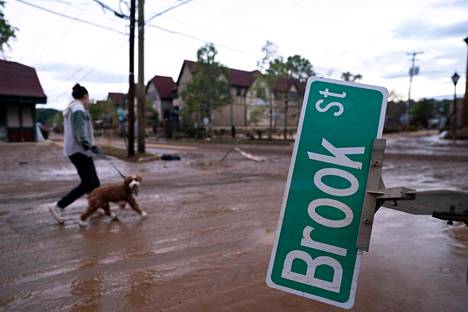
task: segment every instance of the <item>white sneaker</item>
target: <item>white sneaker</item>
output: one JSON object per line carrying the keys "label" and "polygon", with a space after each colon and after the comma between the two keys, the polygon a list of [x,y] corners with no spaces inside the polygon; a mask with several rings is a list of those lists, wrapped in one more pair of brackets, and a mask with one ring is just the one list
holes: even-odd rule
{"label": "white sneaker", "polygon": [[147,212],[143,211],[141,214],[141,216],[143,219],[147,217],[148,213],[147,215]]}
{"label": "white sneaker", "polygon": [[116,214],[112,212],[110,216],[112,222],[113,221],[117,221],[119,220],[119,216]]}
{"label": "white sneaker", "polygon": [[64,220],[62,216],[62,209],[55,205],[54,207],[49,207],[49,209],[48,209],[53,218],[55,219],[58,224],[63,224],[64,222]]}
{"label": "white sneaker", "polygon": [[84,221],[80,219],[78,221],[79,226],[82,227],[86,227],[88,226],[88,222],[86,221]]}

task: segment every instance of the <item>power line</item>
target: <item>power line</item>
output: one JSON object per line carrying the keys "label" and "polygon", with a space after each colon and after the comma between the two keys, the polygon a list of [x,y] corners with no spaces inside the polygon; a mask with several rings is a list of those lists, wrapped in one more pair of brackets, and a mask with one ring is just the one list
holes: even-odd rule
{"label": "power line", "polygon": [[[28,2],[23,0],[16,0],[19,2],[32,7],[61,17],[70,19],[79,22],[107,30],[124,35],[128,35],[126,33],[116,30],[112,28],[74,17],[65,14],[34,4]],[[194,40],[202,42],[210,42],[211,40],[206,39],[194,36],[184,33],[177,31],[172,30],[159,26],[151,24],[148,24],[148,26],[161,30],[168,33],[185,37]],[[257,57],[254,54],[224,45],[220,44],[215,44],[218,46],[242,54]]]}
{"label": "power line", "polygon": [[[60,4],[66,5],[68,10],[68,8],[73,8],[79,11],[96,16],[97,17],[105,19],[105,21],[110,23],[114,23],[117,21],[114,18],[94,12],[76,4],[77,2],[76,0],[72,2],[71,0],[68,1],[64,0],[49,0],[46,2],[54,2]],[[84,4],[85,3],[79,2],[80,4]]]}
{"label": "power line", "polygon": [[[32,7],[61,17],[66,18],[86,24],[117,33],[124,35],[128,35],[126,33],[116,30],[112,28],[74,17],[58,12],[49,9],[23,0],[16,0],[19,2]],[[148,26],[161,30],[168,33],[185,37],[194,40],[202,42],[211,42],[211,40],[205,39],[181,32],[172,30],[159,26],[152,24],[148,24]],[[217,43],[216,45],[235,52],[246,55],[250,56],[257,57],[257,56],[248,52],[244,51],[231,47],[221,44]],[[187,1],[183,4],[188,3]]]}
{"label": "power line", "polygon": [[[70,80],[78,81],[82,81],[101,67],[102,63],[89,69],[87,72],[83,73],[79,78],[75,79],[76,76],[82,71],[97,61],[101,61],[104,57],[108,57],[104,53],[101,58],[95,59],[95,58],[90,62],[87,63],[87,64],[80,67],[72,73],[65,78],[59,80],[66,81],[72,81]],[[118,41],[114,41],[106,46],[108,48],[112,48],[118,44],[118,48],[122,44],[126,42],[126,40],[122,41],[121,37]],[[55,96],[51,99],[48,101],[53,102],[57,100],[61,97],[64,96],[70,92],[68,91],[64,91]]]}
{"label": "power line", "polygon": [[148,23],[155,18],[160,16],[174,9],[184,5],[194,0],[186,0],[182,2],[181,2],[170,7],[160,12],[156,13],[146,20],[146,23]]}
{"label": "power line", "polygon": [[[171,34],[182,36],[190,39],[206,43],[208,42],[212,42],[211,40],[205,39],[181,32],[172,30],[159,26],[152,24],[148,24],[149,27],[155,28]],[[248,52],[244,51],[218,43],[215,43],[215,45],[241,54],[257,57],[257,56]]]}
{"label": "power line", "polygon": [[78,18],[61,13],[32,3],[22,0],[16,0],[19,2],[24,4],[35,8],[61,17],[70,19],[79,22],[96,27],[107,30],[117,33],[125,35],[127,35],[126,33],[116,30],[112,28],[108,27],[92,22]]}
{"label": "power line", "polygon": [[123,19],[128,19],[129,17],[124,14],[113,9],[111,7],[99,0],[93,0],[93,1],[101,6],[103,10],[106,10],[111,12],[116,16]]}

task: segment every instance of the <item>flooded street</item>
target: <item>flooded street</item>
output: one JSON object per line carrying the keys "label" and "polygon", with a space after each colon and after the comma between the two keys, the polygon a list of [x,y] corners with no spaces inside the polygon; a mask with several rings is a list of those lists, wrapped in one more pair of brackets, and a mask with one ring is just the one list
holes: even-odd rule
{"label": "flooded street", "polygon": [[[106,216],[93,216],[89,228],[79,228],[77,221],[86,204],[84,197],[65,210],[65,226],[55,225],[46,208],[78,182],[73,166],[63,156],[60,147],[53,143],[30,144],[0,145],[0,236],[0,311],[330,311],[340,311],[327,305],[268,288],[264,282],[277,224],[292,146],[241,146],[247,152],[268,158],[266,162],[254,163],[233,151],[224,162],[219,161],[231,146],[211,144],[174,144],[165,148],[163,144],[148,145],[148,150],[176,152],[182,156],[182,161],[127,163],[114,158],[109,160],[125,173],[143,175],[143,183],[138,202],[150,215],[143,221],[133,211],[126,209],[120,222],[111,222]],[[382,207],[376,215],[370,251],[363,256],[354,311],[465,311],[468,304],[468,227],[456,222],[451,226],[428,215],[414,215]],[[396,137],[389,135],[384,168],[384,180],[388,186],[405,186],[419,190],[446,189],[468,191],[468,142],[457,142],[456,146],[435,136]],[[99,159],[96,164],[102,183],[116,182],[120,179],[107,160]]]}

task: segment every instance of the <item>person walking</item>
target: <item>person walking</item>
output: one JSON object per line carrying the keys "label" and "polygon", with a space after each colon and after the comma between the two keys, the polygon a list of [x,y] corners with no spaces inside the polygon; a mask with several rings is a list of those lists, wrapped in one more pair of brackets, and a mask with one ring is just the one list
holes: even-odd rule
{"label": "person walking", "polygon": [[62,214],[65,208],[86,193],[89,193],[101,185],[97,174],[92,156],[99,153],[99,148],[94,145],[94,140],[92,120],[88,110],[89,102],[89,95],[87,89],[77,83],[73,88],[72,93],[73,101],[68,104],[67,108],[63,111],[64,141],[64,155],[67,156],[75,167],[81,181],[79,185],[74,188],[61,198],[54,206],[49,208],[49,211],[52,216],[59,224],[63,224],[64,220]]}

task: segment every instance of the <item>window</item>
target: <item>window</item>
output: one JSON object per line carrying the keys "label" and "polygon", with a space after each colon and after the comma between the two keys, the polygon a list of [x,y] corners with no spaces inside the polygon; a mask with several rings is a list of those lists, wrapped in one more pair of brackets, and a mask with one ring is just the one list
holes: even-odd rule
{"label": "window", "polygon": [[297,104],[298,100],[298,96],[297,92],[289,92],[288,98],[289,96],[289,102],[292,104]]}

